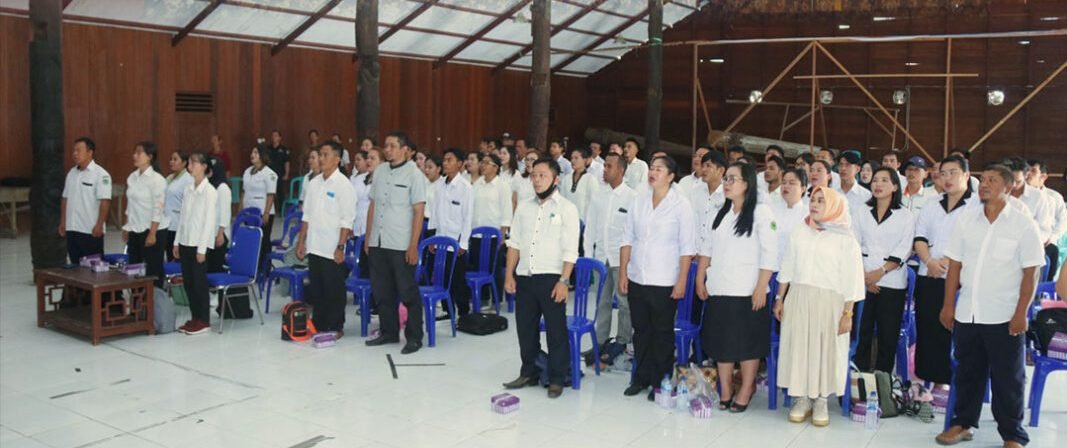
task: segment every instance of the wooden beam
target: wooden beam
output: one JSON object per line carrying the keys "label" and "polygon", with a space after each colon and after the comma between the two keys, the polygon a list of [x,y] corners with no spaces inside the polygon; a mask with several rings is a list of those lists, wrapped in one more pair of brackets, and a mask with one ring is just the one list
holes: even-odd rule
{"label": "wooden beam", "polygon": [[815,149],[814,143],[815,141],[815,124],[817,108],[816,101],[818,90],[818,81],[815,77],[817,74],[817,52],[812,48],[811,55],[811,79],[810,116],[809,152],[814,153]]}
{"label": "wooden beam", "polygon": [[59,236],[56,229],[60,223],[61,194],[58,186],[63,184],[65,144],[63,85],[63,36],[62,11],[64,4],[59,0],[34,0],[29,3],[29,17],[32,33],[30,37],[28,57],[30,129],[33,161],[30,200],[34,225],[31,234],[31,253],[33,268],[40,269],[62,266],[67,259],[65,239]]}
{"label": "wooden beam", "polygon": [[[949,149],[950,125],[950,103],[952,91],[952,76],[945,78],[944,113],[944,125],[943,146],[942,157],[947,157]],[[952,62],[952,39],[948,39],[946,53],[946,72],[950,75],[952,74],[951,66]]]}
{"label": "wooden beam", "polygon": [[319,20],[340,3],[340,0],[330,0],[324,5],[314,14],[306,19],[283,39],[271,48],[271,55],[274,56],[283,50]]}
{"label": "wooden beam", "polygon": [[647,52],[648,68],[648,85],[645,104],[645,140],[646,150],[650,153],[654,153],[660,150],[660,134],[663,94],[663,50],[662,46],[663,34],[663,0],[648,0],[648,38],[651,45]]}
{"label": "wooden beam", "polygon": [[[789,130],[812,115],[814,112],[822,109],[823,105],[816,105],[815,110],[810,110],[806,112],[799,117],[792,121],[786,124],[786,119],[788,116],[783,117],[783,124],[781,134],[782,135]],[[786,107],[787,114],[789,110],[789,106]],[[783,136],[778,139],[782,140]]]}
{"label": "wooden beam", "polygon": [[[757,104],[759,106],[774,106],[797,107],[808,107],[809,103],[789,102],[783,102],[763,101]],[[861,110],[879,110],[875,107],[858,106],[844,105],[820,105],[820,107],[830,109]],[[728,104],[750,104],[747,100],[730,99],[723,101]],[[890,108],[886,109],[890,111],[897,111],[900,109]]]}
{"label": "wooden beam", "polygon": [[533,44],[530,80],[529,118],[527,131],[528,145],[543,151],[547,151],[551,90],[550,47],[551,7],[549,0],[534,0],[531,8],[532,16],[530,26]]}
{"label": "wooden beam", "polygon": [[691,96],[691,140],[693,148],[696,148],[697,144],[697,86],[699,82],[698,69],[698,54],[699,48],[693,45],[692,52],[692,77],[693,81]]}
{"label": "wooden beam", "polygon": [[[595,0],[573,15],[565,21],[552,28],[550,37],[554,37],[559,32],[569,27],[584,17],[590,12],[605,2],[607,0]],[[533,47],[533,43],[526,45],[520,50],[493,68],[491,73],[495,74],[501,70],[509,66],[529,52]]]}
{"label": "wooden beam", "polygon": [[859,79],[878,78],[898,78],[902,77],[923,78],[952,78],[979,77],[978,73],[963,73],[959,74],[945,73],[925,73],[917,74],[896,73],[892,74],[855,74],[850,77],[845,75],[819,75],[815,76],[809,75],[799,75],[792,77],[797,80],[818,79],[844,79],[855,78]]}
{"label": "wooden beam", "polygon": [[74,1],[72,0],[63,0],[62,3],[62,10],[65,11],[65,9]]}
{"label": "wooden beam", "polygon": [[437,60],[433,63],[433,68],[436,69],[493,30],[500,24],[509,19],[528,5],[531,0],[521,0],[509,9],[497,17],[488,24]]}
{"label": "wooden beam", "polygon": [[380,45],[383,41],[384,42],[398,31],[405,27],[433,6],[438,3],[438,0],[431,0],[422,4],[398,22],[390,27],[387,31],[380,36],[378,41]]}
{"label": "wooden beam", "polygon": [[[907,139],[918,148],[921,153],[929,160],[936,160],[912,135],[897,119],[892,116],[889,112],[873,94],[855,78],[849,78],[876,106],[885,116],[889,118],[896,127],[900,129]],[[851,75],[850,71],[835,57],[818,42],[813,42],[814,46],[824,54],[840,70],[847,75]]]}
{"label": "wooden beam", "polygon": [[574,54],[555,66],[552,70],[555,71],[563,68],[580,58],[583,54],[591,51],[636,23],[644,16],[648,13],[647,7],[643,12],[623,22],[623,23],[609,31],[584,48],[579,52]]}
{"label": "wooden beam", "polygon": [[864,110],[864,111],[870,119],[874,121],[878,126],[880,128],[888,135],[894,137],[894,145],[895,143],[895,132],[883,124],[881,122],[870,110]]}
{"label": "wooden beam", "polygon": [[355,26],[355,33],[357,49],[360,61],[357,76],[356,121],[357,136],[361,139],[368,138],[378,142],[382,142],[379,136],[381,102],[380,97],[380,85],[379,42],[378,23],[379,15],[378,10],[379,0],[362,0],[357,3],[357,14]]}
{"label": "wooden beam", "polygon": [[[814,42],[811,42],[789,63],[763,91],[763,97],[766,97],[769,92],[784,78],[786,74],[790,72],[803,57],[810,51],[814,58],[814,49],[813,51]],[[743,110],[741,114],[723,130],[728,133],[760,102],[755,103],[751,103]]]}
{"label": "wooden beam", "polygon": [[199,13],[172,38],[172,47],[176,46],[189,34],[219,6],[225,2],[225,0],[212,0],[209,4],[205,6],[203,10]]}
{"label": "wooden beam", "polygon": [[1067,68],[1067,60],[1066,60],[1055,70],[1040,84],[1033,90],[1018,104],[1006,115],[1002,118],[976,142],[967,150],[968,154],[972,152],[983,143],[1015,114],[1039,93],[1055,78]]}

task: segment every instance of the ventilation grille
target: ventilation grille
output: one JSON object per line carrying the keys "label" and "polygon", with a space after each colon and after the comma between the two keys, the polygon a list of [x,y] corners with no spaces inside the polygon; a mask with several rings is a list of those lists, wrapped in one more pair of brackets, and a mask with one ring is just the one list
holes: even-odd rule
{"label": "ventilation grille", "polygon": [[181,112],[214,112],[213,94],[200,92],[178,92],[175,97],[176,111]]}

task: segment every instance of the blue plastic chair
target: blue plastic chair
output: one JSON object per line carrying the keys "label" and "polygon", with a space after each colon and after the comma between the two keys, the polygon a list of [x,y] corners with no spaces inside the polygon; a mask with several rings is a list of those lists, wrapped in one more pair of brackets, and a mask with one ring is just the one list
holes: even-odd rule
{"label": "blue plastic chair", "polygon": [[1040,273],[1039,282],[1045,282],[1048,277],[1048,272],[1050,268],[1050,264],[1051,262],[1050,258],[1046,255],[1044,259],[1044,265],[1040,269]]}
{"label": "blue plastic chair", "polygon": [[1029,426],[1034,427],[1038,427],[1043,394],[1048,375],[1057,371],[1067,371],[1067,361],[1062,360],[1049,357],[1041,354],[1040,342],[1032,338],[1028,337],[1027,345],[1033,365],[1033,371],[1031,379],[1031,385],[1028,397],[1028,406],[1030,409],[1030,415]]}
{"label": "blue plastic chair", "polygon": [[[780,335],[777,329],[777,321],[772,312],[770,326],[770,350],[767,359],[768,409],[773,410],[777,409],[778,397],[779,390],[777,383],[778,361],[778,357],[780,349]],[[773,273],[769,281],[767,306],[773,309],[779,288],[779,284],[777,280],[777,273]],[[786,393],[786,401],[789,397]]]}
{"label": "blue plastic chair", "polygon": [[109,264],[117,264],[121,262],[128,262],[128,255],[125,253],[113,253],[111,254],[103,254],[101,259]]}
{"label": "blue plastic chair", "polygon": [[[284,279],[288,281],[290,296],[294,301],[304,301],[304,282],[309,276],[309,269],[306,267],[298,268],[294,266],[289,266],[273,267],[267,273],[266,283],[265,306],[264,313],[269,313],[272,287],[276,279]],[[296,235],[298,234],[302,223],[298,219],[298,224],[291,226],[289,238],[289,244],[292,245]],[[274,250],[269,256],[270,260],[284,261],[285,251]],[[303,215],[298,212],[294,215]]]}
{"label": "blue plastic chair", "polygon": [[[501,248],[491,254],[494,243],[498,247],[503,239],[501,231],[498,227],[483,226],[472,229],[470,238],[480,238],[479,253],[476,270],[467,272],[465,278],[471,292],[471,308],[473,313],[481,312],[481,292],[484,286],[489,285],[491,290],[491,298],[495,306],[496,313],[500,314],[500,301],[498,297],[498,287],[495,277],[498,258],[505,249]],[[512,309],[509,304],[509,312]]]}
{"label": "blue plastic chair", "polygon": [[[293,247],[302,227],[302,212],[297,211],[285,219],[285,229],[283,232],[283,238],[272,241],[273,248],[270,254],[268,254],[268,259],[274,261],[279,261],[284,263],[286,253],[289,248]],[[282,241],[286,241],[286,245],[281,245]]]}
{"label": "blue plastic chair", "polygon": [[244,226],[261,228],[263,226],[262,215],[258,213],[258,209],[254,208],[241,210],[235,218],[232,227],[234,228]]}
{"label": "blue plastic chair", "polygon": [[[253,298],[262,326],[264,322],[262,312],[259,308],[259,295],[254,288],[258,272],[258,262],[263,229],[243,226],[233,228],[233,240],[226,256],[229,271],[225,273],[209,273],[207,277],[209,287],[219,294],[219,301],[224,310],[229,307],[230,289],[241,287],[245,288],[245,292],[240,294]],[[219,334],[223,332],[225,311],[220,316]]]}
{"label": "blue plastic chair", "polygon": [[362,275],[360,268],[360,261],[363,255],[362,249],[365,236],[361,235],[349,240],[346,246],[346,261],[350,270],[350,274],[345,283],[347,291],[353,293],[353,305],[358,304],[360,312],[360,331],[361,337],[367,337],[369,325],[371,320],[370,303],[372,288],[370,280]]}
{"label": "blue plastic chair", "polygon": [[303,188],[304,176],[297,176],[290,180],[289,196],[283,204],[283,209],[288,216],[290,210],[294,208],[298,209],[300,204],[300,195]]}
{"label": "blue plastic chair", "polygon": [[[419,278],[419,273],[425,271],[424,260],[428,255],[432,262],[432,268],[429,272],[430,284],[425,286],[419,286],[419,291],[423,304],[425,319],[426,331],[428,335],[428,346],[433,348],[436,344],[436,325],[435,312],[437,304],[442,301],[447,302],[450,311],[449,315],[451,324],[452,336],[456,338],[456,328],[455,307],[450,290],[453,272],[460,244],[455,239],[445,236],[428,237],[418,244],[419,261],[416,270],[416,280]],[[429,247],[435,247],[433,254],[427,255]],[[449,259],[451,263],[451,269],[446,269]]]}
{"label": "blue plastic chair", "polygon": [[[589,334],[591,338],[595,359],[600,359],[599,346],[595,330],[595,321],[598,309],[594,307],[594,315],[592,319],[588,318],[588,299],[591,292],[590,288],[594,283],[592,275],[595,271],[598,275],[598,282],[595,296],[598,301],[604,287],[607,274],[607,268],[601,261],[591,258],[581,257],[576,260],[574,268],[575,285],[573,301],[573,315],[567,315],[567,322],[572,378],[572,388],[576,390],[580,389],[581,374],[581,339],[584,334]],[[596,375],[600,376],[600,362],[594,362],[594,368]],[[540,331],[546,331],[543,319],[540,324]]]}
{"label": "blue plastic chair", "polygon": [[701,320],[697,323],[692,323],[692,310],[695,297],[695,281],[698,263],[694,260],[689,267],[687,285],[683,300],[678,304],[674,328],[676,350],[677,354],[677,364],[685,366],[689,364],[690,354],[690,348],[695,345],[696,355],[699,361],[703,358],[702,340],[700,334],[705,303],[701,303]]}
{"label": "blue plastic chair", "polygon": [[[849,364],[847,370],[844,396],[842,398],[842,415],[845,417],[850,417],[853,398],[851,395],[851,381],[852,365],[851,361],[854,357],[859,340],[858,336],[850,339],[848,358]],[[864,301],[860,301],[854,303],[853,324],[853,333],[858,335],[860,327],[862,321],[861,317],[863,313],[864,305]]]}

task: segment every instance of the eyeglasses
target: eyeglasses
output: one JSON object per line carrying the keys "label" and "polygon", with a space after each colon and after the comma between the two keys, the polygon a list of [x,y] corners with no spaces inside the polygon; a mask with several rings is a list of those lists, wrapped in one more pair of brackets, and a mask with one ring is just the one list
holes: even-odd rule
{"label": "eyeglasses", "polygon": [[964,172],[963,171],[958,169],[952,169],[948,170],[943,170],[939,172],[943,176],[951,177],[955,177],[960,175]]}
{"label": "eyeglasses", "polygon": [[723,183],[726,184],[731,184],[739,182],[744,182],[743,178],[739,176],[727,176],[723,178]]}

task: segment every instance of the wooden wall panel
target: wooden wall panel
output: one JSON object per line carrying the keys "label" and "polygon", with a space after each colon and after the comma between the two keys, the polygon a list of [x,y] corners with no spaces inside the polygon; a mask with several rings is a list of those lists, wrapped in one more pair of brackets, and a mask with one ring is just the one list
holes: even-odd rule
{"label": "wooden wall panel", "polygon": [[29,43],[31,36],[30,22],[25,19],[18,19],[6,16],[0,16],[0,61],[0,160],[5,161],[0,166],[0,177],[7,176],[30,177],[32,169],[32,155],[30,118]]}

